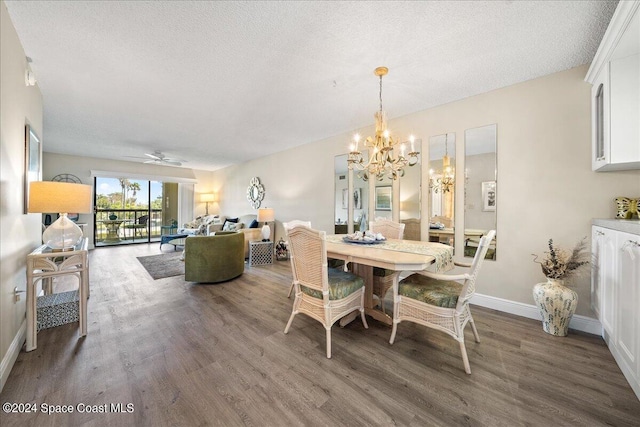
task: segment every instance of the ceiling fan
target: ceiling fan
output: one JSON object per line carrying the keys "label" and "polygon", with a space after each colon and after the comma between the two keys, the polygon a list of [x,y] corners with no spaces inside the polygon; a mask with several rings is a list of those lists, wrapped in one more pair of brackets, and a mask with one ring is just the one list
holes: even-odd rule
{"label": "ceiling fan", "polygon": [[187,162],[185,160],[177,159],[168,157],[160,151],[155,151],[152,153],[144,153],[146,157],[125,156],[138,159],[142,159],[146,160],[142,163],[150,164],[165,165],[177,166],[181,166],[183,162]]}

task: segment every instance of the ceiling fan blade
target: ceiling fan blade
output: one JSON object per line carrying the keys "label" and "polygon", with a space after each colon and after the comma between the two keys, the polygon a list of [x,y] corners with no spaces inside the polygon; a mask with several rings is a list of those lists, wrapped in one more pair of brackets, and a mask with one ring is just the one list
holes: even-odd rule
{"label": "ceiling fan blade", "polygon": [[159,152],[155,152],[153,153],[143,153],[147,156],[155,160],[161,160],[165,157]]}
{"label": "ceiling fan blade", "polygon": [[175,160],[166,160],[162,162],[165,164],[176,166],[180,166],[183,164],[179,161]]}

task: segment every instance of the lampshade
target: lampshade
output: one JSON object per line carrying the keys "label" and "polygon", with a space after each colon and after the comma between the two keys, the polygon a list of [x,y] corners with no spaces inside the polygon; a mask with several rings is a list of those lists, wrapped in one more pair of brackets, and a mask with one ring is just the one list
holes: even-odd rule
{"label": "lampshade", "polygon": [[43,232],[43,242],[55,251],[63,251],[72,249],[82,237],[82,230],[72,221],[68,219],[67,213],[91,213],[91,203],[92,187],[88,185],[60,182],[35,181],[30,183],[28,213],[58,212],[61,216]]}
{"label": "lampshade", "polygon": [[272,208],[262,208],[258,210],[257,219],[258,222],[269,222],[274,221],[275,217],[274,209]]}
{"label": "lampshade", "polygon": [[216,194],[214,193],[204,193],[200,195],[200,201],[203,202],[215,202],[216,200]]}
{"label": "lampshade", "polygon": [[91,206],[92,187],[89,185],[61,182],[37,181],[30,183],[28,211],[30,213],[92,213]]}

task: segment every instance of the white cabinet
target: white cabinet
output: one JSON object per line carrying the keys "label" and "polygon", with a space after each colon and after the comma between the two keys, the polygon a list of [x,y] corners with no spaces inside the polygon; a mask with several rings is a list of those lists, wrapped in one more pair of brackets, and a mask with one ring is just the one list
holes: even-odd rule
{"label": "white cabinet", "polygon": [[592,236],[592,251],[593,255],[592,272],[592,287],[591,291],[592,297],[591,302],[592,308],[600,320],[606,334],[610,336],[614,336],[616,321],[616,317],[614,306],[617,295],[615,284],[615,262],[614,258],[615,252],[615,231],[606,228],[594,226]]}
{"label": "white cabinet", "polygon": [[[618,365],[640,400],[640,222],[631,226],[638,229],[638,234],[630,233],[600,226],[592,226],[592,281],[591,285],[592,307],[603,325],[603,336]],[[620,221],[619,224],[629,225],[631,221],[626,222]],[[611,221],[613,228],[617,225],[615,221]]]}
{"label": "white cabinet", "polygon": [[617,312],[618,316],[617,320],[619,326],[617,334],[616,346],[622,360],[617,363],[626,364],[626,368],[635,375],[636,384],[640,379],[640,255],[640,236],[634,235],[628,233],[618,232],[616,247],[616,281],[619,286],[619,292]]}
{"label": "white cabinet", "polygon": [[620,1],[610,23],[585,79],[593,85],[592,92],[592,169],[600,171],[640,169],[640,1]]}

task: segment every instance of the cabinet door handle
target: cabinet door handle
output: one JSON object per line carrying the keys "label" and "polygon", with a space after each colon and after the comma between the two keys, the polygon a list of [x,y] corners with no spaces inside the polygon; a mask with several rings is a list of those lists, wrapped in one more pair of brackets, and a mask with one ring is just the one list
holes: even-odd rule
{"label": "cabinet door handle", "polygon": [[621,251],[624,251],[628,253],[631,259],[631,260],[635,260],[635,257],[633,249],[635,248],[639,248],[640,247],[640,243],[637,242],[632,240],[626,240],[628,241],[624,242],[621,248]]}

